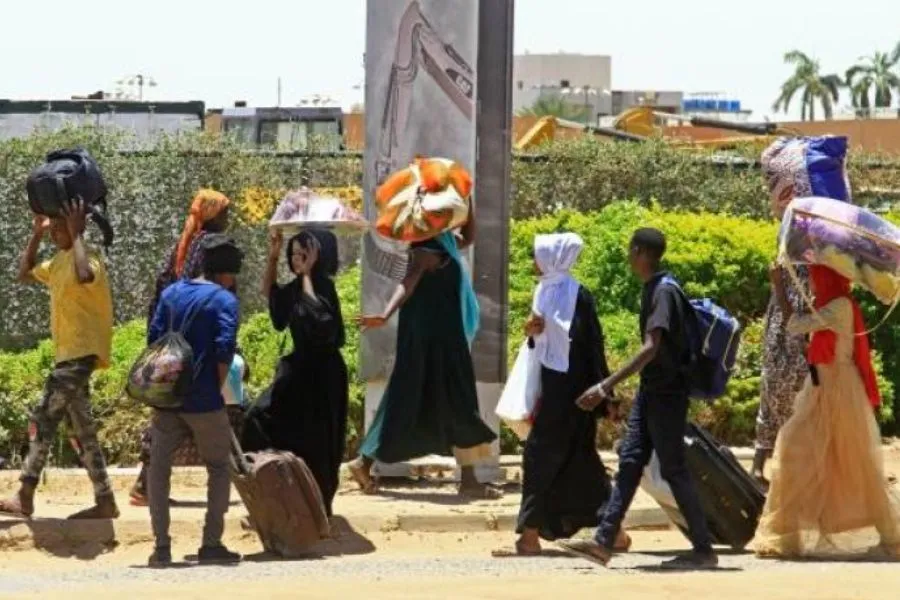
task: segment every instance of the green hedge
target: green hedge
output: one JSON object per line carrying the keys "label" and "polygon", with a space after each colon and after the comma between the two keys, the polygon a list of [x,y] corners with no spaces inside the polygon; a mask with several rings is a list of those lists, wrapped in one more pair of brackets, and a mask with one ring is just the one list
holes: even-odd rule
{"label": "green hedge", "polygon": [[[626,260],[626,244],[631,233],[637,226],[654,225],[668,234],[670,250],[665,264],[680,278],[691,296],[712,296],[735,313],[744,325],[743,341],[738,359],[738,367],[726,396],[711,406],[696,404],[694,415],[724,441],[743,445],[752,441],[759,394],[762,319],[769,293],[767,270],[773,251],[775,229],[771,223],[742,218],[665,211],[658,207],[645,208],[634,202],[618,202],[595,214],[560,213],[550,217],[513,222],[511,237],[510,282],[510,356],[522,341],[521,328],[529,310],[534,282],[530,254],[534,234],[564,230],[578,232],[588,243],[574,273],[596,296],[607,341],[607,355],[613,367],[621,365],[638,347],[636,312],[640,285],[629,272]],[[95,412],[100,420],[102,443],[112,463],[129,464],[136,459],[140,430],[145,422],[145,412],[121,395],[125,372],[144,345],[143,321],[135,321],[115,329],[113,367],[97,376],[94,383]],[[51,348],[46,340],[33,350],[18,353],[0,352],[0,454],[15,455],[22,452],[26,444],[27,407],[38,398],[43,380],[52,364]],[[251,367],[250,393],[253,397],[268,385],[277,361],[281,336],[273,331],[266,312],[247,313],[239,337]],[[899,372],[886,366],[897,364],[900,335],[896,316],[876,333],[875,344],[886,367],[878,371],[892,376],[881,380],[885,401],[881,422],[891,423]],[[356,378],[359,333],[350,325],[344,355],[351,371],[351,401],[348,454],[355,452],[363,426],[364,387]],[[345,314],[348,320],[359,310],[359,269],[354,266],[342,272],[337,283]],[[71,458],[62,437],[56,459],[63,462]],[[600,442],[607,446],[617,432],[604,426]],[[864,297],[864,305],[869,313],[882,315],[884,310]],[[504,450],[515,451],[515,438],[505,431]],[[636,382],[632,381],[618,390],[629,399]]]}
{"label": "green hedge", "polygon": [[[726,395],[712,406],[695,404],[695,416],[718,436],[733,443],[746,444],[752,442],[759,399],[763,319],[769,296],[768,267],[775,254],[776,225],[772,222],[713,214],[666,211],[657,206],[647,208],[635,202],[618,202],[597,213],[562,212],[552,216],[516,222],[511,235],[510,292],[510,354],[522,342],[521,329],[528,314],[534,280],[530,257],[534,234],[573,230],[586,240],[586,247],[574,271],[579,280],[594,292],[608,342],[607,352],[613,369],[636,351],[638,346],[637,319],[640,285],[630,273],[627,261],[627,243],[633,231],[642,226],[655,226],[666,233],[668,245],[664,266],[677,276],[691,297],[709,297],[730,310],[742,323],[744,330],[737,368]],[[898,311],[872,336],[884,399],[881,420],[887,432],[894,424],[895,390],[900,386],[900,316]],[[885,313],[885,308],[867,295],[859,296],[873,326]],[[636,382],[632,381],[623,389],[625,398],[630,397]]]}
{"label": "green hedge", "polygon": [[[88,126],[0,141],[0,281],[5,282],[0,288],[0,348],[27,348],[43,337],[48,310],[45,296],[41,290],[9,283],[15,275],[16,259],[28,236],[30,221],[24,189],[25,177],[50,149],[83,145],[96,156],[109,183],[111,219],[118,237],[109,255],[117,321],[121,323],[143,316],[156,271],[178,236],[192,196],[198,187],[216,187],[235,201],[235,233],[248,250],[247,279],[258,279],[264,260],[264,221],[281,190],[302,184],[339,188],[362,185],[362,161],[357,157],[280,157],[263,154],[249,155],[229,139],[202,133],[160,137],[134,154],[119,151],[137,146],[137,141],[128,134]],[[564,210],[594,213],[623,198],[635,199],[646,207],[655,199],[667,210],[707,211],[760,218],[767,217],[767,200],[758,170],[715,166],[704,160],[710,153],[678,150],[656,140],[645,144],[615,143],[591,137],[554,143],[537,148],[540,157],[519,156],[514,162],[511,214],[517,219],[534,218]],[[864,169],[871,156],[853,154],[850,169],[854,188],[893,188],[896,169]],[[254,288],[242,293],[242,301],[248,312],[264,307]],[[736,297],[742,298],[742,290],[733,290]]]}

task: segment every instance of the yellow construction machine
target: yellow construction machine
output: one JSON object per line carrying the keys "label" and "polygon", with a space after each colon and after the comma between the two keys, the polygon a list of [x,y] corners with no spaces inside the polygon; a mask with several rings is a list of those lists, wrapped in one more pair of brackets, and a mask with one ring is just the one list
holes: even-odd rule
{"label": "yellow construction machine", "polygon": [[[603,136],[624,141],[644,141],[653,137],[659,137],[679,147],[688,148],[708,148],[722,150],[751,146],[760,151],[780,135],[798,135],[795,131],[782,127],[775,123],[737,123],[704,117],[673,114],[657,111],[651,106],[638,106],[622,112],[615,120],[612,127],[602,127],[587,125],[550,116],[542,117],[516,142],[515,149],[520,151],[530,149],[556,138],[560,129]],[[700,140],[667,136],[661,124],[672,120],[695,127],[712,128],[736,132],[740,135]]]}

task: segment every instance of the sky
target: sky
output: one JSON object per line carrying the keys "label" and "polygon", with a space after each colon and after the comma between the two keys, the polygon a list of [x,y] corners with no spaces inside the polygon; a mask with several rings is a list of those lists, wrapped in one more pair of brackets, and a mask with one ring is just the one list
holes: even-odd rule
{"label": "sky", "polygon": [[[366,0],[256,0],[249,2],[198,0],[157,0],[147,3],[100,0],[26,2],[17,0],[4,2],[0,39],[0,99],[66,99],[72,95],[115,90],[117,80],[140,73],[153,78],[158,86],[144,91],[146,100],[204,100],[208,107],[231,106],[235,100],[246,100],[250,106],[275,105],[278,80],[281,76],[283,105],[294,105],[315,93],[332,97],[347,107],[363,98]],[[792,70],[782,62],[784,52],[797,48],[820,60],[824,72],[842,73],[862,56],[892,49],[900,40],[900,3],[896,0],[756,0],[751,3],[643,0],[639,2],[592,0],[516,0],[514,48],[517,53],[564,52],[611,55],[613,89],[723,91],[754,110],[754,120],[769,116],[780,85]],[[788,116],[799,115],[799,104]]]}

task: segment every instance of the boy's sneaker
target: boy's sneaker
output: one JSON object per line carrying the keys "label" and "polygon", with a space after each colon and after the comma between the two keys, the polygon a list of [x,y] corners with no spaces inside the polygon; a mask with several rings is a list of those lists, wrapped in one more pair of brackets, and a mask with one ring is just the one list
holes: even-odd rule
{"label": "boy's sneaker", "polygon": [[148,560],[148,566],[155,568],[161,568],[169,566],[172,564],[171,548],[168,545],[163,547],[156,547],[153,553]]}
{"label": "boy's sneaker", "polygon": [[692,551],[692,552],[678,556],[661,564],[660,568],[664,570],[708,570],[715,569],[718,564],[718,557],[713,551],[703,552]]}
{"label": "boy's sneaker", "polygon": [[199,549],[198,554],[198,562],[202,564],[233,564],[238,563],[242,560],[242,556],[238,553],[233,552],[229,550],[222,544],[217,546],[204,546]]}

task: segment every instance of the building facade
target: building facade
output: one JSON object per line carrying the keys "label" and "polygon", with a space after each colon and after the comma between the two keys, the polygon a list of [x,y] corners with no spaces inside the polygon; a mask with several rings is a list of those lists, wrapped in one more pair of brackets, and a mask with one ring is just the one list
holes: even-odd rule
{"label": "building facade", "polygon": [[542,100],[561,101],[573,108],[571,112],[587,123],[596,123],[598,116],[611,115],[611,60],[610,56],[557,53],[553,54],[524,54],[514,56],[513,73],[513,112],[518,113],[526,111]]}

